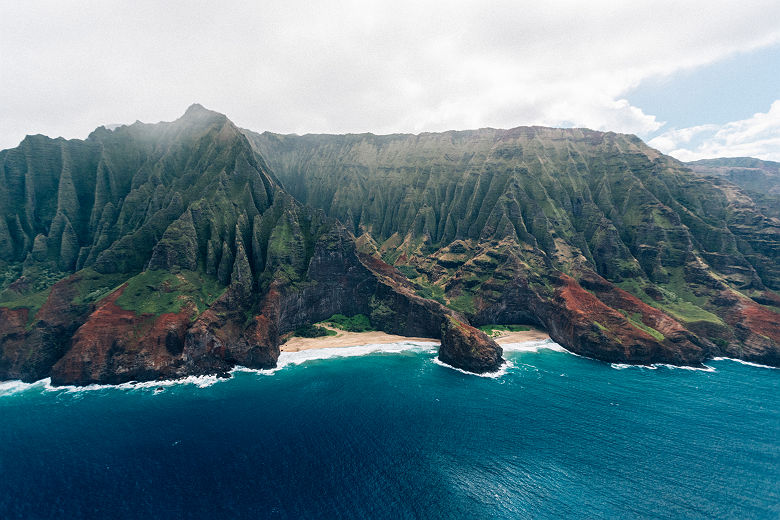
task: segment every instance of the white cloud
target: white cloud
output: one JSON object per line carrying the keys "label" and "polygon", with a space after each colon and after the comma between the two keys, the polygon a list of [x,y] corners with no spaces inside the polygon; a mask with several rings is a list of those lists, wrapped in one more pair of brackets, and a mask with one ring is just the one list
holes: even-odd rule
{"label": "white cloud", "polygon": [[767,112],[755,114],[750,118],[721,125],[704,125],[687,128],[670,130],[649,141],[650,145],[683,161],[691,161],[705,158],[750,156],[766,160],[780,161],[780,100],[775,100]]}
{"label": "white cloud", "polygon": [[131,2],[5,2],[0,11],[5,22],[0,41],[0,148],[14,146],[27,133],[82,137],[99,124],[174,119],[193,101],[225,113],[244,128],[286,132],[415,131],[527,125],[581,126],[649,135],[663,124],[626,101],[623,94],[647,78],[667,75],[780,41],[780,4],[776,0],[741,3],[723,0],[702,2],[657,1],[447,2],[394,1],[308,2],[297,0],[256,2],[137,1]]}

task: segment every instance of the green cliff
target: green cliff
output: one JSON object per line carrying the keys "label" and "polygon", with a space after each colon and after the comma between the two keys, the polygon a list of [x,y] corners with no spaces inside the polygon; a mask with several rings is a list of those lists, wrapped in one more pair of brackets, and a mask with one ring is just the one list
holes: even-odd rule
{"label": "green cliff", "polygon": [[[85,141],[27,137],[18,148],[0,152],[0,209],[4,247],[0,267],[0,377],[30,380],[50,376],[55,384],[107,382],[177,377],[192,374],[226,372],[237,364],[260,368],[275,366],[281,334],[338,313],[371,313],[371,302],[384,297],[393,316],[400,316],[421,299],[377,271],[372,259],[364,266],[351,236],[337,221],[299,203],[283,190],[242,133],[224,116],[194,105],[177,121],[152,125],[138,123],[111,131],[99,127]],[[439,304],[423,306],[417,323],[392,318],[380,325],[390,332],[438,336],[442,318],[452,312]]]}
{"label": "green cliff", "polygon": [[[452,308],[464,313],[473,324],[530,322],[543,325],[566,347],[604,359],[628,358],[640,362],[679,354],[679,363],[710,355],[728,355],[778,364],[778,329],[774,324],[780,299],[780,223],[743,192],[694,174],[683,164],[649,147],[633,136],[584,130],[527,127],[413,135],[313,135],[297,136],[244,132],[289,192],[299,199],[337,218],[415,282],[420,293],[437,296]],[[581,311],[588,315],[590,328],[568,332]],[[573,315],[561,320],[563,308],[572,309]],[[680,349],[682,337],[693,346]]]}
{"label": "green cliff", "polygon": [[496,370],[502,362],[500,348],[473,326],[524,323],[544,326],[555,340],[575,352],[611,362],[696,364],[720,354],[779,366],[780,225],[773,205],[728,181],[701,175],[630,136],[576,129],[523,128],[412,135],[286,136],[240,130],[222,115],[194,105],[176,122],[96,129],[85,141],[29,136],[15,149],[0,151],[0,379],[51,377],[55,384],[113,383],[228,371],[236,365],[264,368],[276,365],[281,334],[337,314],[369,316],[373,327],[393,333],[442,338],[441,355],[449,364],[476,371]]}

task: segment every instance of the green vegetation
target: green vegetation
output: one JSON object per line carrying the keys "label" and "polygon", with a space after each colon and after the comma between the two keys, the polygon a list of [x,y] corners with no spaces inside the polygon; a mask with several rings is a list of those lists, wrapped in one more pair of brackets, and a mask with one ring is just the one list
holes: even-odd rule
{"label": "green vegetation", "polygon": [[102,274],[90,268],[79,271],[77,280],[75,283],[77,294],[74,298],[73,302],[75,305],[90,304],[98,301],[112,292],[116,289],[126,280],[127,276],[123,274]]}
{"label": "green vegetation", "polygon": [[729,343],[728,341],[722,338],[712,338],[712,341],[722,349],[726,349],[728,347]]}
{"label": "green vegetation", "polygon": [[[670,284],[654,286],[658,292],[663,295],[663,300],[659,302],[649,297],[640,282],[634,279],[625,280],[617,284],[621,288],[634,295],[644,302],[669,314],[676,319],[684,323],[690,323],[700,321],[709,322],[724,326],[723,320],[713,313],[706,310],[701,307],[708,299],[694,295],[690,290],[682,277],[682,270],[671,270]],[[694,300],[698,303],[687,300]]]}
{"label": "green vegetation", "polygon": [[196,315],[203,311],[221,295],[224,289],[215,278],[196,271],[181,271],[175,274],[167,271],[157,270],[143,271],[127,281],[127,286],[122,294],[117,300],[117,305],[126,310],[130,310],[140,314],[149,314],[158,315],[169,312],[178,313],[188,302],[194,305]]}
{"label": "green vegetation", "polygon": [[461,312],[465,314],[473,314],[475,310],[473,299],[473,295],[465,291],[458,296],[454,298],[450,299],[448,306],[454,310]]}
{"label": "green vegetation", "polygon": [[[5,284],[9,284],[15,281],[21,276],[24,281],[24,294],[31,294],[40,292],[48,289],[58,281],[67,276],[69,274],[53,267],[47,262],[29,265],[25,265],[23,269],[19,266],[9,266],[6,271],[1,277]],[[15,298],[20,295],[6,289],[0,292],[0,300],[4,300],[8,298]]]}
{"label": "green vegetation", "polygon": [[406,265],[400,265],[395,268],[408,279],[413,280],[421,276],[420,274],[414,267]]}
{"label": "green vegetation", "polygon": [[306,324],[295,329],[294,336],[300,337],[311,338],[330,336],[335,336],[337,332],[318,325]]}
{"label": "green vegetation", "polygon": [[[133,124],[110,132],[100,128],[85,141],[30,136],[16,149],[0,151],[4,179],[0,189],[0,305],[37,311],[51,294],[52,285],[66,277],[53,299],[66,316],[79,315],[126,283],[116,304],[139,314],[153,315],[190,309],[196,317],[231,287],[225,306],[217,309],[226,337],[241,334],[248,322],[272,301],[310,303],[336,285],[362,295],[356,307],[370,315],[333,315],[327,322],[344,331],[411,330],[419,317],[409,312],[408,287],[378,287],[386,268],[361,255],[359,266],[353,253],[378,254],[410,280],[415,293],[472,318],[504,311],[546,322],[564,306],[587,316],[572,323],[573,332],[620,343],[622,334],[593,320],[610,320],[592,297],[616,309],[642,310],[610,293],[615,283],[643,301],[707,336],[721,334],[739,348],[730,320],[741,303],[723,296],[724,290],[741,291],[777,312],[776,300],[764,291],[780,289],[779,242],[769,210],[771,199],[750,200],[730,186],[700,177],[631,136],[578,129],[525,128],[508,131],[489,129],[441,134],[375,136],[370,134],[285,136],[242,132],[221,115],[193,106],[180,120],[162,125]],[[738,183],[750,181],[756,193],[775,189],[779,166],[749,159],[699,163]],[[663,342],[663,334],[642,322],[642,315],[625,313],[630,324]],[[481,328],[491,335],[528,328],[522,325],[486,325]],[[323,335],[324,327],[306,324],[300,335]],[[575,281],[589,292],[581,303]],[[746,178],[745,167],[763,174]],[[359,238],[357,243],[334,219]]]}
{"label": "green vegetation", "polygon": [[426,286],[421,286],[415,290],[416,294],[424,298],[431,299],[443,304],[447,304],[444,295],[444,291],[441,287],[434,285],[429,286],[425,285]]}
{"label": "green vegetation", "polygon": [[[25,266],[22,270],[22,265],[7,266],[6,270],[0,277],[5,287],[0,293],[0,307],[5,307],[13,309],[24,308],[29,309],[28,317],[31,323],[35,315],[46,301],[51,291],[51,287],[68,274],[50,267],[48,263]],[[18,284],[22,290],[17,292],[6,287],[13,282],[17,280],[22,275],[22,283]]]}
{"label": "green vegetation", "polygon": [[350,317],[340,314],[335,314],[323,322],[336,328],[350,332],[363,332],[375,330],[372,325],[368,317],[362,314],[357,314]]}
{"label": "green vegetation", "polygon": [[679,300],[671,303],[665,303],[661,308],[683,323],[688,323],[700,321],[709,322],[724,326],[724,322],[718,316],[691,303],[683,300]]}
{"label": "green vegetation", "polygon": [[2,291],[9,285],[15,281],[21,276],[22,270],[22,264],[10,264],[0,263],[0,270],[3,270],[0,273],[0,291]]}
{"label": "green vegetation", "polygon": [[646,325],[641,321],[642,317],[640,313],[634,313],[630,315],[625,311],[621,309],[621,312],[628,320],[632,325],[649,334],[658,341],[662,341],[666,338],[662,333]]}
{"label": "green vegetation", "polygon": [[0,301],[0,307],[5,307],[13,309],[26,308],[30,311],[28,315],[29,320],[32,320],[34,316],[46,301],[52,288],[48,288],[41,291],[20,296],[16,298],[3,301]]}

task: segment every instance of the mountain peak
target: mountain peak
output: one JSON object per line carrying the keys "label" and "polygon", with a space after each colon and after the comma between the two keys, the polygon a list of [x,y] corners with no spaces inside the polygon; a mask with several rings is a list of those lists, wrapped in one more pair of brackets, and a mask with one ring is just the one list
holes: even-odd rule
{"label": "mountain peak", "polygon": [[184,114],[176,121],[177,123],[202,124],[223,123],[230,120],[224,114],[214,111],[208,109],[197,103],[195,103],[188,107]]}
{"label": "mountain peak", "polygon": [[193,103],[193,104],[189,106],[185,112],[185,115],[189,114],[193,113],[192,114],[200,112],[209,112],[209,110],[207,109],[202,105],[198,103]]}
{"label": "mountain peak", "polygon": [[212,117],[217,116],[222,117],[226,117],[225,115],[218,112],[213,111],[206,108],[202,105],[198,103],[194,103],[188,107],[184,114],[181,118],[204,117]]}

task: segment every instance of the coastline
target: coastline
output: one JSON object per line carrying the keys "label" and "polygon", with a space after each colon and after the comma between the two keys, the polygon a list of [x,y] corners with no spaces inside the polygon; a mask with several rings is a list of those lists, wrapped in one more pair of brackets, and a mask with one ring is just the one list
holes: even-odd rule
{"label": "coastline", "polygon": [[[439,343],[439,339],[433,338],[409,337],[389,334],[381,331],[359,332],[349,332],[326,326],[329,330],[337,331],[337,336],[326,336],[314,338],[291,337],[279,347],[281,352],[298,352],[302,351],[329,348],[341,348],[368,345],[373,345],[408,342],[430,342]],[[498,337],[493,338],[499,345],[521,343],[531,341],[541,341],[551,339],[547,333],[539,329],[532,329],[527,331],[507,332]]]}

